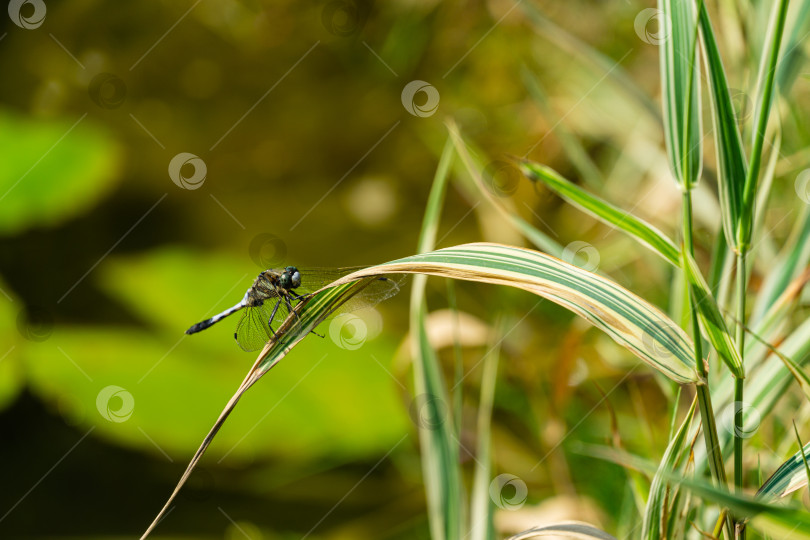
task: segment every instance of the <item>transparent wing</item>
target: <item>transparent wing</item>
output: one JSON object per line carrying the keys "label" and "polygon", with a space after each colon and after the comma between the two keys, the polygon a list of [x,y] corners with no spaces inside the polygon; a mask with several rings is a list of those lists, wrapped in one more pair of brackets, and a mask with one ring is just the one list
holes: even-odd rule
{"label": "transparent wing", "polygon": [[[404,281],[406,276],[388,276],[377,278],[370,284],[340,307],[336,312],[346,312],[373,307],[380,302],[393,296],[399,292],[400,286]],[[311,293],[347,275],[365,267],[347,267],[345,268],[298,268],[301,275],[302,285],[294,291],[299,295]]]}
{"label": "transparent wing", "polygon": [[[289,311],[285,303],[276,298],[272,298],[265,301],[262,305],[245,308],[244,312],[236,328],[235,338],[240,347],[247,352],[259,350],[273,337],[274,331],[288,315]],[[273,311],[276,305],[278,306],[274,316]]]}

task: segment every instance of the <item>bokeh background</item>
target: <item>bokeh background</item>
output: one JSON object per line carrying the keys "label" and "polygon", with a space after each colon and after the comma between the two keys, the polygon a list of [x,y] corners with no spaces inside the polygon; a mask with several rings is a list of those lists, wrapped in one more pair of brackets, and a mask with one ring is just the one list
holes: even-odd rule
{"label": "bokeh background", "polygon": [[[205,434],[256,358],[233,344],[233,320],[191,337],[182,333],[190,325],[236,303],[259,271],[279,263],[329,267],[373,264],[412,254],[449,119],[456,123],[489,171],[490,194],[563,246],[583,241],[585,261],[659,305],[667,305],[671,275],[655,257],[499,166],[506,155],[530,156],[596,188],[606,197],[674,234],[679,196],[667,174],[658,104],[658,51],[651,22],[638,15],[650,5],[635,1],[313,1],[215,0],[131,2],[9,1],[9,16],[0,16],[0,529],[1,537],[113,537],[139,535],[162,505]],[[355,349],[351,327],[306,341],[243,398],[157,533],[165,538],[428,538],[419,456],[419,411],[410,391],[407,284],[404,292],[359,317],[369,336]],[[461,283],[456,289],[464,323],[464,447],[475,448],[475,413],[482,358],[492,342],[493,320],[505,321],[493,430],[495,471],[518,475],[529,489],[521,509],[498,514],[502,530],[518,530],[551,519],[582,518],[612,530],[632,502],[623,470],[579,455],[575,443],[612,441],[618,432],[625,446],[658,455],[667,442],[667,387],[618,347],[563,310],[522,292]],[[441,219],[439,247],[480,240],[527,244],[457,167]],[[699,244],[704,259],[719,216],[710,173],[696,196]],[[731,26],[722,34],[732,81],[744,103],[750,74],[733,70],[747,54]],[[453,372],[449,317],[440,311],[430,320],[450,377]],[[429,305],[439,311],[447,306],[445,282],[431,277]],[[577,150],[590,175],[581,175],[566,156]],[[402,90],[414,80],[429,87],[405,100]]]}

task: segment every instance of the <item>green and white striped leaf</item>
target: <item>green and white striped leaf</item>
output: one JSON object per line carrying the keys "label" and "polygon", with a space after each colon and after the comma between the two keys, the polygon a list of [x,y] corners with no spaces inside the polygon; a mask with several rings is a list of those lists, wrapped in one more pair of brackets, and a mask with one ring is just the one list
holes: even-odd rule
{"label": "green and white striped leaf", "polygon": [[736,378],[745,378],[742,359],[738,350],[721,314],[714,298],[710,292],[708,286],[699,269],[695,260],[686,250],[682,250],[682,266],[688,280],[691,292],[694,298],[701,324],[711,344]]}
{"label": "green and white striped leaf", "polygon": [[541,180],[554,191],[568,201],[609,225],[619,228],[675,266],[684,268],[690,283],[690,290],[695,297],[701,322],[709,340],[735,375],[742,376],[743,372],[741,359],[714,298],[694,259],[690,256],[686,258],[687,265],[681,260],[683,250],[679,250],[672,241],[656,228],[644,221],[629,214],[584,190],[561,176],[551,168],[531,162],[522,162],[521,167],[526,176],[534,180]]}
{"label": "green and white striped leaf", "polygon": [[562,176],[550,167],[530,161],[524,161],[520,163],[521,171],[532,181],[541,181],[553,191],[570,203],[609,225],[621,229],[676,267],[680,266],[680,251],[674,242],[663,233],[650,224],[588,192]]}
{"label": "green and white striped leaf", "polygon": [[338,283],[371,275],[393,273],[419,273],[510,286],[527,290],[570,309],[607,333],[612,339],[673,380],[680,383],[696,382],[698,378],[693,366],[692,342],[685,333],[659,309],[608,279],[543,253],[523,248],[490,243],[473,243],[412,256],[357,272],[342,279]]}
{"label": "green and white striped leaf", "polygon": [[[785,538],[810,540],[810,513],[795,505],[776,504],[759,497],[754,498],[746,495],[735,494],[711,485],[704,481],[693,478],[685,478],[676,473],[665,475],[668,481],[680,485],[706,500],[714,502],[739,517],[748,518],[750,526],[762,533],[771,535],[775,538]],[[657,471],[657,465],[651,462],[628,453],[610,448],[590,445],[582,448],[581,453],[616,463],[623,466],[651,473]]]}
{"label": "green and white striped leaf", "polygon": [[766,495],[778,498],[782,498],[807,485],[808,480],[803,456],[810,458],[810,442],[781,465],[763,484],[757,492],[758,495]]}
{"label": "green and white striped leaf", "polygon": [[692,404],[681,425],[669,443],[651,483],[643,522],[641,538],[652,540],[657,540],[663,537],[672,537],[668,533],[668,523],[663,521],[671,517],[669,497],[672,493],[670,485],[666,478],[673,473],[687,446],[689,429],[696,409],[696,399]]}
{"label": "green and white striped leaf", "polygon": [[701,3],[699,16],[704,57],[707,68],[710,100],[712,105],[713,131],[717,157],[718,188],[720,199],[723,228],[729,246],[739,251],[738,226],[742,210],[743,189],[746,176],[746,164],[741,139],[724,69],[705,3]]}
{"label": "green and white striped leaf", "polygon": [[773,88],[777,70],[777,63],[788,7],[788,0],[780,0],[774,3],[774,12],[769,25],[767,45],[763,51],[758,79],[758,93],[755,111],[756,125],[753,131],[753,138],[749,166],[743,190],[742,205],[738,235],[739,241],[738,247],[744,251],[748,250],[751,240],[754,208],[762,153],[772,101]]}
{"label": "green and white striped leaf", "polygon": [[508,538],[507,540],[526,540],[551,536],[557,538],[562,537],[583,540],[616,540],[615,537],[587,523],[574,521],[568,521],[555,524],[537,527],[519,533]]}
{"label": "green and white striped leaf", "polygon": [[700,80],[699,67],[695,51],[696,39],[696,11],[693,1],[673,0],[659,0],[658,5],[663,15],[660,19],[664,26],[665,38],[659,47],[663,113],[665,138],[670,165],[673,175],[682,189],[690,189],[698,180],[702,163],[702,138],[700,120],[701,116],[699,84]]}

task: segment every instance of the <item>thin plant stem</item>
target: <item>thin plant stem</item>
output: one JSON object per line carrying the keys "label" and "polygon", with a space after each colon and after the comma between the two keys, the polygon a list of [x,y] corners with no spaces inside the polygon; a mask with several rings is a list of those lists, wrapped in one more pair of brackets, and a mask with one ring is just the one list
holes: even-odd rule
{"label": "thin plant stem", "polygon": [[[701,379],[696,385],[696,392],[698,400],[698,406],[701,417],[703,435],[707,453],[710,472],[718,486],[725,487],[727,483],[720,444],[716,426],[716,422],[707,379],[707,368],[702,356],[702,344],[697,309],[694,296],[690,293],[689,297],[690,307],[690,315],[693,331],[696,369]],[[683,216],[682,220],[683,238],[683,247],[690,255],[694,254],[692,223],[692,208],[691,193],[688,189],[683,194]],[[726,526],[729,538],[732,538],[732,528],[730,520],[726,519]],[[687,279],[687,287],[689,287],[688,279],[684,273],[684,279]]]}
{"label": "thin plant stem", "polygon": [[[744,379],[737,377],[734,382],[734,483],[737,493],[741,493],[743,488],[743,419]],[[745,316],[746,294],[746,253],[742,250],[737,257],[737,291],[738,295],[737,306],[737,316],[738,322],[736,330],[736,343],[744,366]],[[735,527],[737,538],[745,539],[745,529],[740,526],[741,524],[735,520]]]}

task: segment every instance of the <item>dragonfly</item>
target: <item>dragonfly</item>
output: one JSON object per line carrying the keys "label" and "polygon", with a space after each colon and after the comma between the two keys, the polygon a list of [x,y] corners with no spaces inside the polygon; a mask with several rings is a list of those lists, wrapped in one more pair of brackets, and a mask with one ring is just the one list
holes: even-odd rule
{"label": "dragonfly", "polygon": [[[297,304],[311,296],[313,292],[362,267],[330,269],[323,268],[301,269],[291,266],[278,269],[269,269],[260,273],[239,303],[212,317],[191,326],[185,333],[192,334],[205,330],[214,324],[235,313],[242,311],[234,336],[239,346],[246,352],[254,351],[263,348],[266,343],[276,336],[276,330],[294,309]],[[378,277],[329,316],[331,317],[338,313],[373,307],[380,302],[395,295],[400,289],[399,280],[387,277]]]}

